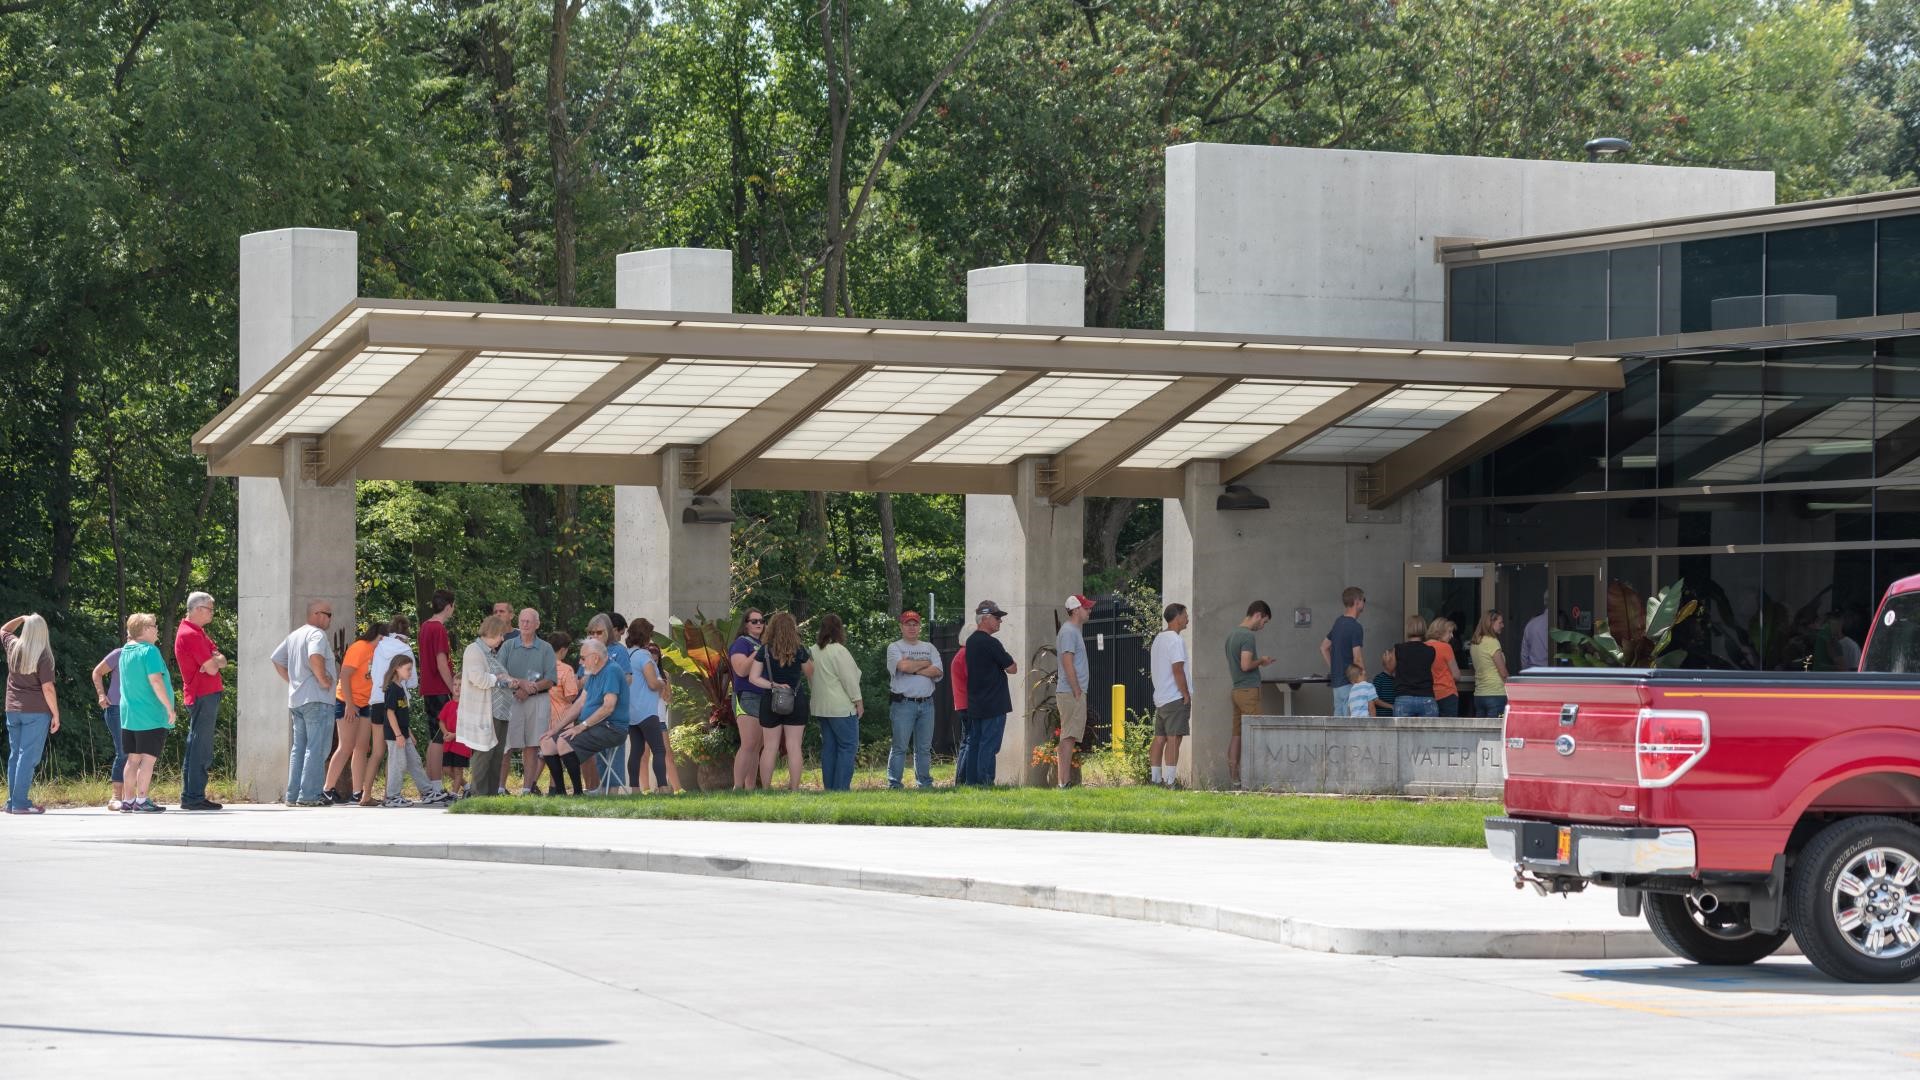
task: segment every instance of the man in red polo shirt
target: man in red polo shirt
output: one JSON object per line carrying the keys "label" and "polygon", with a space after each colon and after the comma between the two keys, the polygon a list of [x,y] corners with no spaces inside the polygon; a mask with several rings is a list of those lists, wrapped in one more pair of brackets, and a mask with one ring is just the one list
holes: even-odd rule
{"label": "man in red polo shirt", "polygon": [[437,783],[443,779],[445,743],[451,736],[444,730],[438,716],[456,692],[457,682],[452,668],[448,623],[455,613],[454,594],[442,588],[431,597],[429,617],[421,623],[418,634],[418,669],[419,689],[425,701],[429,737],[425,765],[429,779]]}
{"label": "man in red polo shirt", "polygon": [[174,656],[182,678],[183,699],[188,709],[189,719],[183,764],[181,810],[206,811],[223,809],[205,795],[214,752],[214,742],[223,684],[220,672],[228,663],[204,628],[214,617],[214,597],[204,592],[194,592],[187,598],[187,611],[176,632]]}

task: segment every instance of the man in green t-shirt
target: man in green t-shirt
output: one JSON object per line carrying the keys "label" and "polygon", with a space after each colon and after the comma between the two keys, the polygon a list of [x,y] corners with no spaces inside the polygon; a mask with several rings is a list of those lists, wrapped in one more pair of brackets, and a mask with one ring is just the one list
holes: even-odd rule
{"label": "man in green t-shirt", "polygon": [[1243,717],[1260,711],[1260,669],[1273,663],[1275,658],[1258,654],[1255,634],[1266,626],[1271,618],[1271,609],[1265,601],[1257,600],[1249,604],[1246,617],[1227,637],[1225,648],[1230,676],[1232,715],[1232,726],[1228,752],[1229,769],[1235,787],[1240,784],[1240,761]]}

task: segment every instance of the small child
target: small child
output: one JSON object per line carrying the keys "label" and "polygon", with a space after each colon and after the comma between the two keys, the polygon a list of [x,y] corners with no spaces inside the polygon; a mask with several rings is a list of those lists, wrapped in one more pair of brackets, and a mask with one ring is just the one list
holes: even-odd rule
{"label": "small child", "polygon": [[1348,711],[1347,715],[1351,717],[1370,717],[1375,713],[1371,705],[1378,699],[1378,692],[1374,683],[1368,680],[1364,666],[1358,663],[1348,664],[1345,672],[1349,687],[1349,693],[1347,701]]}
{"label": "small child", "polygon": [[445,801],[452,801],[464,793],[465,771],[470,763],[472,752],[470,748],[459,742],[455,734],[458,726],[458,698],[454,697],[442,707],[439,718],[444,733],[443,750],[443,767],[446,779]]}
{"label": "small child", "polygon": [[383,733],[387,758],[385,807],[410,807],[418,804],[404,797],[403,780],[410,775],[425,803],[443,802],[439,790],[431,784],[426,774],[411,733],[407,682],[413,671],[413,659],[403,655],[394,658],[389,667],[383,694],[386,723]]}
{"label": "small child", "polygon": [[1396,661],[1394,652],[1390,647],[1382,654],[1383,670],[1371,681],[1377,696],[1374,706],[1375,715],[1393,716],[1393,706],[1397,696],[1397,686],[1394,671]]}

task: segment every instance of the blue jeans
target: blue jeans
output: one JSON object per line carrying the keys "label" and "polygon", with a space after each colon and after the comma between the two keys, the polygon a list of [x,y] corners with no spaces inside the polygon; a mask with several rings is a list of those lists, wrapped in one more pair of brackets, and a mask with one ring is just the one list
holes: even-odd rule
{"label": "blue jeans", "polygon": [[334,726],[334,708],[331,702],[307,703],[290,709],[292,735],[286,801],[295,802],[318,800],[322,791]]}
{"label": "blue jeans", "polygon": [[1344,684],[1339,686],[1332,687],[1333,709],[1333,715],[1337,717],[1343,717],[1348,715],[1349,696],[1352,684]]}
{"label": "blue jeans", "polygon": [[919,788],[931,788],[930,752],[934,723],[934,702],[930,698],[920,701],[904,700],[892,702],[890,708],[892,738],[888,767],[888,784],[890,788],[902,788],[904,767],[909,749],[913,756],[916,783]]}
{"label": "blue jeans", "polygon": [[956,777],[956,783],[967,783],[979,786],[992,786],[996,783],[997,755],[1001,747],[1007,717],[1006,713],[977,717],[969,712],[967,723],[965,766],[967,774],[964,778]]}
{"label": "blue jeans", "polygon": [[821,762],[824,789],[831,791],[850,790],[855,768],[855,754],[859,740],[859,717],[852,715],[834,717],[815,717],[821,727],[822,739]]}
{"label": "blue jeans", "polygon": [[30,785],[43,753],[51,722],[51,714],[7,711],[6,716],[9,750],[6,778],[8,787],[7,809],[24,811],[32,805],[29,795]]}
{"label": "blue jeans", "polygon": [[1393,714],[1397,717],[1435,717],[1439,715],[1435,698],[1428,696],[1415,696],[1402,693],[1396,697]]}
{"label": "blue jeans", "polygon": [[110,705],[103,712],[105,724],[109,733],[115,754],[111,769],[111,781],[117,784],[123,782],[126,757],[123,747],[118,705]]}
{"label": "blue jeans", "polygon": [[1460,698],[1456,694],[1436,699],[1435,705],[1438,716],[1455,717],[1460,716],[1459,707]]}
{"label": "blue jeans", "polygon": [[199,696],[189,708],[189,724],[183,760],[182,804],[191,804],[206,800],[206,788],[214,753],[214,740],[217,723],[221,692]]}
{"label": "blue jeans", "polygon": [[1475,702],[1476,716],[1483,718],[1497,718],[1503,715],[1507,704],[1507,697],[1503,695],[1476,695]]}

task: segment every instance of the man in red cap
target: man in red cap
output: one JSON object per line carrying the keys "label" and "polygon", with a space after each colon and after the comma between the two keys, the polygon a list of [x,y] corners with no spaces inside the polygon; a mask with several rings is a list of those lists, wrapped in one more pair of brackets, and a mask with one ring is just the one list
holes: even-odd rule
{"label": "man in red cap", "polygon": [[900,617],[902,637],[888,645],[887,666],[890,683],[890,715],[892,738],[888,767],[888,788],[902,788],[906,756],[912,751],[917,787],[932,788],[931,747],[934,723],[933,693],[944,672],[937,647],[921,639],[922,620],[917,612],[908,609]]}
{"label": "man in red cap", "polygon": [[1057,768],[1058,787],[1065,788],[1071,784],[1073,754],[1085,738],[1088,715],[1087,693],[1090,669],[1082,628],[1092,615],[1093,601],[1084,595],[1073,594],[1065,602],[1067,616],[1058,633],[1056,644],[1058,671],[1056,682],[1056,703],[1060,719]]}

